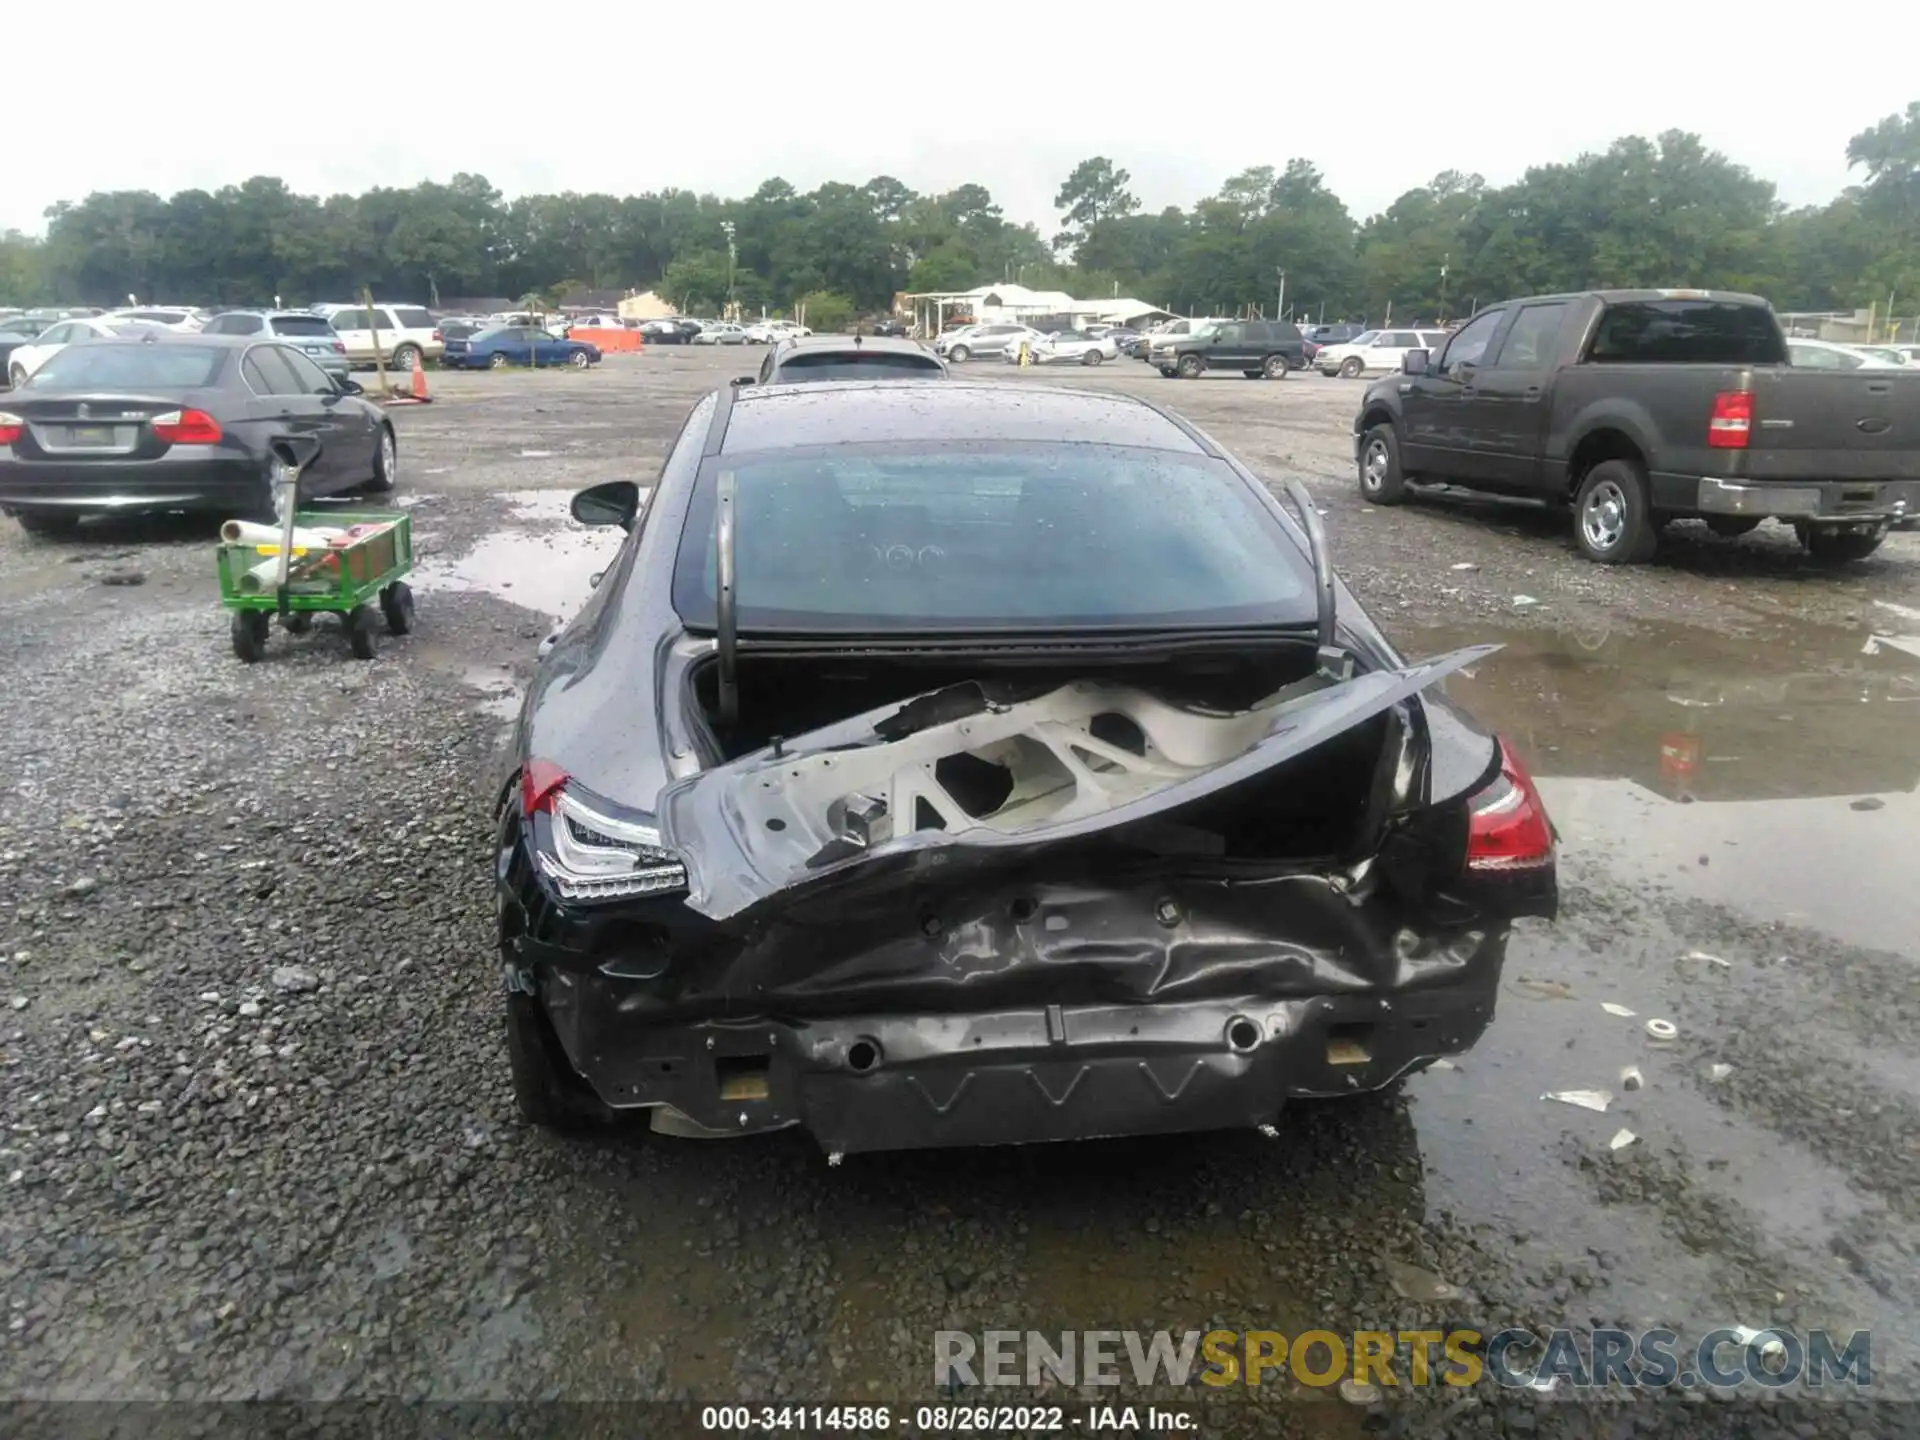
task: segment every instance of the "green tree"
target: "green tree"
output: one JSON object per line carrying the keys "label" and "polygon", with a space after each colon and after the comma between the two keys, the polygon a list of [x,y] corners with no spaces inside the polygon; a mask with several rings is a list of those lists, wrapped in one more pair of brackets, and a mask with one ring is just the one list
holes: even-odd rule
{"label": "green tree", "polygon": [[1095,156],[1079,162],[1056,193],[1054,204],[1061,212],[1061,232],[1053,242],[1056,249],[1066,249],[1078,245],[1090,229],[1101,222],[1130,215],[1138,209],[1138,200],[1126,187],[1131,179],[1130,172],[1116,167],[1109,157]]}
{"label": "green tree", "polygon": [[804,315],[804,324],[813,331],[828,333],[843,332],[851,329],[856,312],[855,304],[848,296],[829,291],[812,291],[798,298],[795,309]]}
{"label": "green tree", "polygon": [[660,293],[684,313],[705,313],[719,310],[727,302],[729,286],[729,260],[724,250],[693,251],[668,263],[659,287]]}

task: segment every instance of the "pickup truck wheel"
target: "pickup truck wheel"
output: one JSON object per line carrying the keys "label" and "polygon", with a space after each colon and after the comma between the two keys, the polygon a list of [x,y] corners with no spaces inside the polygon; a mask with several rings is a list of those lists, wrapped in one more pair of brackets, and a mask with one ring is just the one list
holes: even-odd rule
{"label": "pickup truck wheel", "polygon": [[1274,355],[1266,358],[1263,367],[1263,372],[1266,378],[1272,380],[1284,380],[1288,375],[1290,368],[1287,358],[1282,355]]}
{"label": "pickup truck wheel", "polygon": [[1815,562],[1823,564],[1841,564],[1866,558],[1878,550],[1885,533],[1880,528],[1857,529],[1805,526],[1798,531],[1801,543]]}
{"label": "pickup truck wheel", "polygon": [[1391,424],[1379,424],[1368,430],[1363,439],[1359,465],[1360,483],[1363,497],[1374,504],[1391,505],[1400,503],[1405,497],[1405,477],[1402,473],[1396,435]]}
{"label": "pickup truck wheel", "polygon": [[1363,361],[1358,357],[1350,357],[1339,366],[1338,373],[1342,378],[1352,379],[1357,378],[1362,374],[1364,367]]}
{"label": "pickup truck wheel", "polygon": [[1183,378],[1191,379],[1200,377],[1205,367],[1204,363],[1198,355],[1189,354],[1180,358],[1176,367],[1178,374]]}
{"label": "pickup truck wheel", "polygon": [[1645,480],[1635,465],[1620,459],[1597,464],[1583,479],[1575,498],[1575,537],[1580,548],[1588,558],[1603,564],[1636,564],[1650,561],[1657,547],[1660,533],[1652,512]]}

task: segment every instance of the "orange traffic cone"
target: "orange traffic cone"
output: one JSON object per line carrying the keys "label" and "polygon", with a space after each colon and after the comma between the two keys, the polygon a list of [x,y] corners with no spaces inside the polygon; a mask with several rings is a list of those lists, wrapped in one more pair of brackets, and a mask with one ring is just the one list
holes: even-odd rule
{"label": "orange traffic cone", "polygon": [[417,403],[429,403],[431,398],[429,394],[428,383],[422,358],[415,356],[411,378],[411,398]]}

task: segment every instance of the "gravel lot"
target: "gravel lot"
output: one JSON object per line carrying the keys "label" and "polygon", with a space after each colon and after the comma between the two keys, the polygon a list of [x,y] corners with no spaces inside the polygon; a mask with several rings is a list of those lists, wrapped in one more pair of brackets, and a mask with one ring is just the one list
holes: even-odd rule
{"label": "gravel lot", "polygon": [[[1301,476],[1323,505],[1339,566],[1409,653],[1491,638],[1510,644],[1456,692],[1523,746],[1565,837],[1563,920],[1516,934],[1500,1017],[1478,1051],[1379,1105],[1300,1108],[1272,1139],[1240,1134],[1010,1151],[857,1157],[832,1170],[808,1140],[562,1143],[513,1121],[493,970],[486,786],[536,643],[580,597],[608,542],[565,521],[564,493],[605,478],[650,477],[696,396],[752,364],[737,351],[657,349],[586,374],[434,375],[438,404],[394,412],[422,561],[417,632],[358,665],[328,628],[244,668],[229,653],[206,523],[115,524],[58,544],[0,532],[0,1044],[0,1291],[8,1311],[0,1396],[29,1399],[720,1399],[927,1402],[935,1329],[1422,1329],[1629,1325],[1873,1328],[1876,1394],[1917,1398],[1904,1338],[1920,1334],[1920,986],[1911,844],[1920,827],[1920,588],[1920,536],[1901,536],[1841,576],[1810,570],[1785,530],[1728,541],[1679,525],[1654,567],[1610,571],[1580,561],[1558,526],[1527,506],[1429,501],[1386,512],[1359,501],[1346,435],[1359,386],[1322,379],[1166,381],[1134,362],[1039,376],[975,363],[990,378],[1128,389],[1168,400],[1272,478]],[[1574,1405],[1449,1390],[1373,1412],[1273,1378],[1257,1391],[1158,1393],[1222,1434],[1612,1433]],[[1896,1433],[1915,1411],[1822,1403],[1781,1412],[1794,1434]],[[1632,1412],[1675,1435],[1704,1433],[1703,1407],[1675,1402]],[[1611,1089],[1605,1115],[1541,1100],[1550,1089]],[[1445,1278],[1458,1297],[1426,1299],[1398,1263]],[[1642,1028],[1654,1016],[1679,1028],[1664,1046]]]}

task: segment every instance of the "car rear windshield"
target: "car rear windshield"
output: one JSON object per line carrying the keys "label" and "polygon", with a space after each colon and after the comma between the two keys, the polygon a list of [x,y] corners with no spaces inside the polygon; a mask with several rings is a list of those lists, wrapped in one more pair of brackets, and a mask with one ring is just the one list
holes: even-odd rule
{"label": "car rear windshield", "polygon": [[1656,363],[1733,365],[1786,363],[1784,340],[1771,312],[1759,304],[1701,299],[1622,302],[1608,307],[1597,328],[1587,358],[1593,363]]}
{"label": "car rear windshield", "polygon": [[54,354],[29,378],[28,385],[34,389],[95,388],[106,390],[175,390],[200,388],[213,384],[226,351],[209,346],[111,343],[67,347]]}
{"label": "car rear windshield", "polygon": [[271,322],[273,332],[278,336],[332,337],[335,333],[333,326],[326,318],[318,316],[277,316]]}
{"label": "car rear windshield", "polygon": [[[972,445],[911,453],[883,444],[859,444],[728,459],[736,484],[734,543],[738,624],[743,630],[816,632],[1146,627],[1309,621],[1314,612],[1309,570],[1299,545],[1238,474],[1221,461],[1154,450],[1082,444]],[[716,564],[713,523],[719,462],[709,461],[693,497],[673,576],[674,604],[688,625],[709,628],[715,624]]]}
{"label": "car rear windshield", "polygon": [[942,366],[934,357],[900,353],[879,353],[860,356],[837,353],[824,353],[816,355],[797,354],[781,362],[778,373],[780,377],[808,381],[842,379],[877,379],[896,378],[904,374],[942,374]]}

